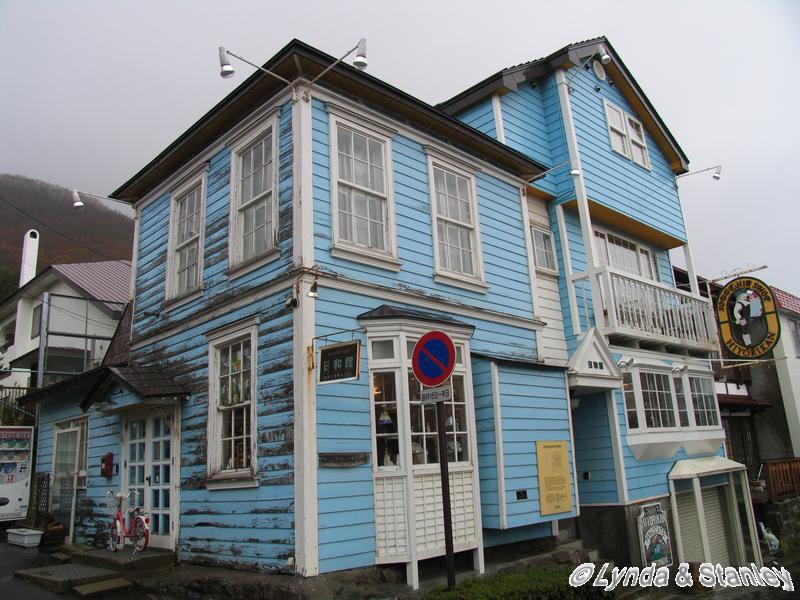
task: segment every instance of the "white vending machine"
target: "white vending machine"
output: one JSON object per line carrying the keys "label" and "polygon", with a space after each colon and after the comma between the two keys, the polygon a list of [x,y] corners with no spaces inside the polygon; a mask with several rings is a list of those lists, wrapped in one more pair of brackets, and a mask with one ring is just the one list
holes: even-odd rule
{"label": "white vending machine", "polygon": [[1,426],[0,431],[0,521],[18,520],[26,518],[30,492],[30,476],[33,442],[33,427],[13,426]]}

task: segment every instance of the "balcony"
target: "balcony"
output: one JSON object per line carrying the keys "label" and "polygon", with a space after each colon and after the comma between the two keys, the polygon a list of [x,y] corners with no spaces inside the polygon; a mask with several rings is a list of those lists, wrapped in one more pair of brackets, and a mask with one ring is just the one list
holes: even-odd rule
{"label": "balcony", "polygon": [[686,349],[708,352],[717,350],[716,321],[709,301],[705,298],[652,281],[646,280],[610,267],[603,267],[597,273],[603,301],[602,315],[606,322],[600,326],[606,335],[620,339],[659,344]]}

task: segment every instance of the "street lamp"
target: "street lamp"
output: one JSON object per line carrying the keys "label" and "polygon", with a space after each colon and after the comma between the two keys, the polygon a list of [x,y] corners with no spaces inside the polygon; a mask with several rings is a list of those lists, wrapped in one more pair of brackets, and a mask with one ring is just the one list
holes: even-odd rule
{"label": "street lamp", "polygon": [[[238,55],[222,46],[218,47],[220,67],[220,76],[226,79],[232,77],[235,72],[228,57],[232,56],[253,67],[272,76],[288,85],[292,85],[290,81],[281,76]],[[353,65],[357,70],[362,71],[367,68],[368,63],[366,53],[366,38],[361,38],[355,46],[349,50],[340,58],[330,65],[321,73],[310,82],[312,85],[351,54],[355,51],[356,55],[353,61]]]}
{"label": "street lamp", "polygon": [[721,175],[722,165],[716,165],[716,166],[694,171],[692,171],[675,176],[676,179],[705,172],[713,170],[712,178],[716,181],[721,180]]}
{"label": "street lamp", "polygon": [[102,200],[116,202],[127,206],[131,209],[131,204],[125,201],[77,190],[73,188],[72,190],[73,208],[77,211],[81,211],[85,209],[85,203],[81,200],[81,195],[96,198]]}

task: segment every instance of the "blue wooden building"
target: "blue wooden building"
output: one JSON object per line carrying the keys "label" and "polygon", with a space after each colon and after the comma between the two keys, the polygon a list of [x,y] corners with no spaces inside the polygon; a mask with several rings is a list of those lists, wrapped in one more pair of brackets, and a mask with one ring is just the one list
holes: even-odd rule
{"label": "blue wooden building", "polygon": [[[138,503],[152,515],[154,545],[175,550],[183,561],[239,568],[315,574],[378,564],[405,563],[410,584],[418,584],[418,561],[445,553],[438,462],[446,454],[450,466],[456,551],[473,553],[475,568],[482,571],[485,547],[579,532],[600,542],[610,532],[627,532],[625,562],[639,562],[634,522],[637,505],[659,499],[686,524],[718,508],[721,517],[738,512],[733,465],[720,455],[723,436],[706,357],[715,347],[713,320],[696,288],[688,292],[674,288],[668,250],[682,246],[692,267],[674,176],[687,170],[686,157],[610,45],[603,39],[564,48],[548,58],[502,71],[436,108],[342,63],[310,85],[335,59],[294,40],[264,65],[293,85],[257,71],[113,194],[137,208],[129,353],[70,386],[40,393],[41,439],[38,470],[58,472],[57,426],[80,418],[87,421],[88,478],[76,501],[75,539],[101,542],[108,510],[101,499],[109,488],[136,489]],[[457,349],[452,401],[447,403],[446,448],[438,448],[432,409],[420,406],[418,384],[410,371],[410,348],[432,328],[449,333]],[[537,441],[566,447],[565,504],[560,513],[545,509],[540,487]],[[352,339],[363,343],[359,378],[336,383],[318,383],[320,348]],[[717,528],[686,529],[673,518],[681,555],[719,555]],[[743,537],[731,534],[722,544],[744,559]],[[101,476],[100,459],[112,452],[119,471]],[[333,455],[364,459],[340,462],[322,459]]]}
{"label": "blue wooden building", "polygon": [[[549,325],[564,332],[569,357],[568,372],[580,508],[579,529],[582,539],[623,564],[645,562],[636,522],[642,506],[657,503],[669,514],[674,558],[731,563],[760,558],[744,466],[727,459],[710,363],[718,345],[710,303],[699,292],[678,193],[677,177],[688,172],[688,158],[607,39],[599,38],[568,46],[540,59],[501,71],[438,106],[505,144],[551,167],[549,173],[527,192],[537,278],[534,283],[540,306],[550,301],[560,306],[562,319],[549,317]],[[673,279],[669,250],[682,250],[692,288],[678,290]]]}

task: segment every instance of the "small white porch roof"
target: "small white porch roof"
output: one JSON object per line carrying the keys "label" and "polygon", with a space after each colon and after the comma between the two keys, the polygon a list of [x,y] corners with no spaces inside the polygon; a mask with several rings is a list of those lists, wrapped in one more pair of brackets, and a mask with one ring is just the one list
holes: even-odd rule
{"label": "small white porch roof", "polygon": [[677,460],[670,472],[669,475],[669,480],[690,479],[696,477],[703,477],[735,471],[746,470],[745,465],[721,456],[711,456],[707,457]]}

